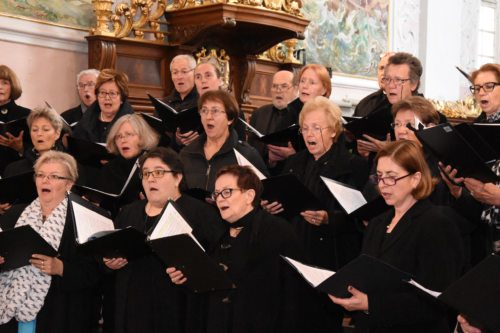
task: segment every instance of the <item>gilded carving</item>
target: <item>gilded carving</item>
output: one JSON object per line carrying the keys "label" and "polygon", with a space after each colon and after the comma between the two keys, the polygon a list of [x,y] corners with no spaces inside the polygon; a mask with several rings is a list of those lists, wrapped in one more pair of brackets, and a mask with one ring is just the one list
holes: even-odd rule
{"label": "gilded carving", "polygon": [[442,113],[449,118],[474,118],[478,117],[482,110],[477,106],[473,97],[469,95],[466,99],[452,102],[448,101],[430,100],[436,109],[438,111]]}

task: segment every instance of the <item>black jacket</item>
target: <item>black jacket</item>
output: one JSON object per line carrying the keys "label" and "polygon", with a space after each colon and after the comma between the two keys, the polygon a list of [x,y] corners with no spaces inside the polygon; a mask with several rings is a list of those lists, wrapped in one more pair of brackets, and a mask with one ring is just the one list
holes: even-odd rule
{"label": "black jacket", "polygon": [[[362,252],[366,254],[380,259],[385,262],[413,275],[415,281],[432,290],[442,291],[461,275],[464,269],[463,256],[463,248],[459,231],[453,219],[438,207],[433,205],[427,199],[416,203],[407,211],[390,234],[385,233],[394,215],[393,209],[371,221],[365,234]],[[368,294],[369,314],[357,313],[357,324],[369,327],[371,332],[449,332],[445,311],[441,304],[410,286],[403,283],[393,291],[375,292]]]}
{"label": "black jacket", "polygon": [[295,229],[306,250],[307,257],[311,263],[318,266],[336,270],[358,255],[360,248],[362,235],[357,229],[353,220],[347,216],[320,178],[322,176],[350,185],[358,189],[362,189],[368,177],[368,167],[365,160],[358,156],[350,154],[345,147],[343,136],[340,136],[337,142],[333,144],[329,151],[316,161],[308,151],[304,150],[289,157],[282,172],[295,174],[322,203],[329,214],[329,223],[318,227],[310,224],[300,216],[296,216],[292,221]]}
{"label": "black jacket", "polygon": [[[17,105],[12,99],[9,103],[0,106],[0,121],[5,122],[16,120],[22,118],[27,117],[31,111],[24,107]],[[3,174],[5,168],[8,164],[18,160],[20,157],[18,153],[14,150],[10,148],[4,146],[0,146],[0,174]],[[25,145],[30,142],[29,129],[24,134],[23,138]]]}
{"label": "black jacket", "polygon": [[275,217],[260,209],[255,209],[238,221],[244,227],[236,238],[230,237],[228,231],[213,254],[214,259],[228,267],[227,273],[237,288],[232,290],[212,292],[210,296],[207,329],[207,333],[264,333],[295,332],[303,314],[299,309],[299,295],[297,286],[300,282],[298,274],[291,270],[279,254],[296,258],[300,256],[300,246],[290,226],[282,219]]}
{"label": "black jacket", "polygon": [[[99,314],[95,289],[101,276],[96,262],[91,258],[83,256],[76,246],[74,229],[71,214],[67,214],[65,225],[58,250],[59,258],[63,261],[64,267],[63,277],[53,276],[49,290],[42,307],[36,318],[36,333],[65,333],[69,332],[82,333],[89,333],[97,329]],[[3,230],[13,228],[25,205],[14,206],[8,211],[9,215],[1,220],[1,226]]]}
{"label": "black jacket", "polygon": [[62,113],[61,112],[61,117],[70,125],[76,122],[79,122],[82,117],[83,113],[81,104],[77,106],[67,110]]}
{"label": "black jacket", "polygon": [[117,113],[111,122],[109,123],[104,131],[99,128],[100,107],[97,101],[92,104],[83,115],[79,122],[75,127],[72,134],[73,137],[91,142],[106,142],[106,139],[109,132],[114,123],[122,116],[128,114],[133,114],[134,112],[131,105],[125,99]]}
{"label": "black jacket", "polygon": [[267,169],[259,154],[255,149],[245,142],[239,141],[236,132],[231,129],[230,135],[218,152],[207,162],[204,151],[204,145],[206,141],[206,134],[203,134],[189,145],[182,149],[180,153],[180,157],[184,165],[184,175],[186,182],[188,188],[198,188],[213,192],[217,172],[223,167],[228,165],[237,164],[236,157],[233,150],[234,147],[256,167],[265,174],[267,174]]}

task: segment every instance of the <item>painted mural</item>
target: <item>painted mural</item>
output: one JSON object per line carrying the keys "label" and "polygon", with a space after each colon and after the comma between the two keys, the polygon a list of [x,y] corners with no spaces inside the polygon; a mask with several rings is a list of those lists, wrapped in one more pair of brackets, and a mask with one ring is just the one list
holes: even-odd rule
{"label": "painted mural", "polygon": [[366,77],[376,77],[376,70],[380,54],[386,51],[388,47],[389,0],[304,0],[302,11],[304,16],[311,21],[305,33],[306,38],[301,44],[306,50],[306,63],[319,63],[330,68],[336,73]]}
{"label": "painted mural", "polygon": [[91,0],[2,0],[0,3],[0,14],[28,19],[52,24],[85,29],[95,25],[95,18],[92,9]]}

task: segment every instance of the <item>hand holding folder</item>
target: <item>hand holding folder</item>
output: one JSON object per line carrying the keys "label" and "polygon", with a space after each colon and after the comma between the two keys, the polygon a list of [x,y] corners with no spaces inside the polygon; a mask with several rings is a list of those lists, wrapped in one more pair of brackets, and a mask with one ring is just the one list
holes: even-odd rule
{"label": "hand holding folder", "polygon": [[178,111],[173,108],[159,99],[152,96],[153,95],[147,94],[154,107],[157,113],[161,119],[165,130],[173,133],[177,132],[176,131],[178,127],[183,134],[190,131],[199,131],[202,127],[201,120],[197,107],[182,110]]}
{"label": "hand holding folder", "polygon": [[294,141],[299,134],[298,129],[299,131],[299,125],[293,124],[286,128],[282,130],[278,131],[265,135],[260,132],[243,119],[240,117],[240,121],[246,126],[248,130],[256,136],[258,140],[264,143],[278,146],[287,147],[289,142]]}

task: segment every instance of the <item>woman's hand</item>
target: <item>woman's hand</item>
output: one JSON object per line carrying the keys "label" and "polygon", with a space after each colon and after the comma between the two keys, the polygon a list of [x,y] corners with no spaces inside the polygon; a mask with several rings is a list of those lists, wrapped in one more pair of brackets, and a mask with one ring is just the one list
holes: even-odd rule
{"label": "woman's hand", "polygon": [[463,332],[466,333],[481,333],[483,332],[479,329],[470,325],[466,319],[461,315],[458,315],[457,320],[460,325]]}
{"label": "woman's hand", "polygon": [[363,137],[367,140],[357,140],[357,149],[360,155],[366,158],[369,154],[371,152],[377,152],[384,148],[390,141],[390,134],[388,133],[386,137],[386,141],[381,141],[363,133]]}
{"label": "woman's hand", "polygon": [[123,258],[103,258],[103,261],[106,266],[110,269],[114,270],[118,270],[121,269],[128,264],[128,263],[127,259]]}
{"label": "woman's hand", "polygon": [[5,263],[5,261],[4,257],[0,256],[0,265]]}
{"label": "woman's hand", "polygon": [[477,200],[483,203],[495,206],[500,206],[500,189],[495,184],[491,183],[484,183],[476,179],[472,178],[465,178],[464,183],[466,187],[470,192],[471,196],[472,196]]}
{"label": "woman's hand", "polygon": [[15,150],[19,153],[23,153],[23,147],[24,149],[23,142],[23,137],[24,131],[21,131],[17,137],[16,137],[9,132],[7,132],[5,136],[1,135],[0,136],[0,145],[2,145],[11,148]]}
{"label": "woman's hand", "polygon": [[174,267],[168,267],[166,270],[166,272],[169,276],[172,282],[177,285],[181,285],[185,283],[187,280],[187,279],[180,270],[178,270]]}
{"label": "woman's hand", "polygon": [[284,209],[280,203],[276,201],[271,203],[268,202],[270,201],[265,200],[261,200],[261,207],[269,213],[274,215],[277,214],[278,214],[284,211]]}
{"label": "woman's hand", "polygon": [[195,139],[199,137],[199,135],[197,131],[189,131],[185,133],[181,133],[179,128],[178,127],[175,136],[177,144],[186,146],[193,142]]}
{"label": "woman's hand", "polygon": [[439,166],[441,177],[449,189],[451,194],[457,199],[461,196],[462,192],[462,186],[459,185],[463,183],[464,179],[463,177],[456,177],[458,171],[450,166],[451,165],[445,166],[440,161],[438,164]]}
{"label": "woman's hand", "polygon": [[300,213],[300,214],[307,222],[316,226],[319,226],[323,224],[328,224],[329,219],[328,214],[327,212],[323,210],[318,210],[320,211],[305,211]]}
{"label": "woman's hand", "polygon": [[296,152],[291,143],[289,141],[287,147],[278,146],[269,144],[267,146],[268,150],[269,162],[276,164],[277,161],[279,161],[283,160],[296,153]]}
{"label": "woman's hand", "polygon": [[43,273],[50,275],[54,275],[63,276],[63,272],[64,266],[62,261],[56,257],[51,257],[40,254],[33,254],[30,260],[31,265],[39,269]]}
{"label": "woman's hand", "polygon": [[7,210],[11,208],[11,204],[7,203],[4,203],[0,204],[0,215],[3,215]]}
{"label": "woman's hand", "polygon": [[368,311],[369,309],[368,298],[367,294],[364,293],[349,285],[348,290],[352,295],[350,298],[338,298],[332,295],[328,295],[334,303],[339,305],[349,311]]}

